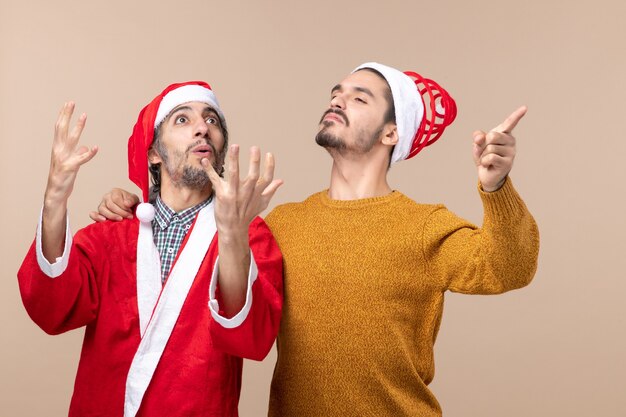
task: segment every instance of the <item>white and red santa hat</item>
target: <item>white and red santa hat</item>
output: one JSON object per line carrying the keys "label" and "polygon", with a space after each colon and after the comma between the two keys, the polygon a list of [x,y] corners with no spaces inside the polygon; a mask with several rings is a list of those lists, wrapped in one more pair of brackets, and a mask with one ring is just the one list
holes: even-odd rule
{"label": "white and red santa hat", "polygon": [[392,163],[411,158],[421,151],[425,147],[435,142],[456,117],[456,103],[448,93],[434,81],[425,78],[414,72],[402,72],[394,68],[373,62],[367,62],[355,68],[353,72],[368,68],[376,71],[384,77],[391,89],[395,110],[395,116],[399,139],[390,158]]}
{"label": "white and red santa hat", "polygon": [[128,142],[128,155],[129,177],[142,191],[144,202],[137,207],[137,216],[141,222],[151,222],[154,217],[154,208],[148,201],[150,185],[148,163],[148,152],[153,142],[155,129],[170,113],[176,107],[187,102],[201,102],[210,105],[218,114],[225,127],[225,119],[216,97],[208,83],[201,81],[191,81],[187,82],[172,84],[165,89],[146,106],[141,111]]}

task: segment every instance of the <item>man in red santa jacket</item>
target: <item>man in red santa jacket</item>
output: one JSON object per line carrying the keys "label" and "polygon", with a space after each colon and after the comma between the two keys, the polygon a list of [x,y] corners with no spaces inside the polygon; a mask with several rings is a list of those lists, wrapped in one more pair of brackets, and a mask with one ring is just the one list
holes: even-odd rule
{"label": "man in red santa jacket", "polygon": [[[231,144],[226,172],[223,168],[228,141],[225,119],[211,87],[202,81],[170,85],[142,110],[128,143],[129,176],[142,190],[145,203],[138,204],[134,216],[123,221],[91,224],[71,237],[67,216],[67,204],[79,168],[94,157],[98,149],[78,145],[87,118],[83,113],[73,127],[69,126],[75,103],[65,103],[56,124],[50,171],[37,235],[19,271],[19,288],[28,314],[46,333],[55,334],[86,326],[84,340],[69,416],[236,416],[241,382],[242,358],[263,359],[274,342],[280,322],[282,303],[282,257],[268,228],[257,215],[264,210],[282,181],[273,179],[274,162],[271,154],[266,154],[264,170],[261,174],[259,148],[251,148],[248,176],[240,181],[238,146]],[[150,200],[149,171],[154,184]]]}

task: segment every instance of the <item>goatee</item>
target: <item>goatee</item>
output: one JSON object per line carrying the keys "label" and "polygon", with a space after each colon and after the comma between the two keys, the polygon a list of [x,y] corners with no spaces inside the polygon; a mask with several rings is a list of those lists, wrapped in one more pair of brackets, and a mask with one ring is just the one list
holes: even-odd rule
{"label": "goatee", "polygon": [[209,182],[209,178],[207,173],[203,170],[199,169],[189,166],[184,166],[182,176],[180,180],[180,184],[188,188],[193,189],[203,189]]}
{"label": "goatee", "polygon": [[344,141],[340,138],[332,133],[328,132],[328,125],[325,124],[324,128],[318,132],[315,138],[316,143],[321,146],[328,149],[335,149],[339,151],[345,150],[346,146]]}

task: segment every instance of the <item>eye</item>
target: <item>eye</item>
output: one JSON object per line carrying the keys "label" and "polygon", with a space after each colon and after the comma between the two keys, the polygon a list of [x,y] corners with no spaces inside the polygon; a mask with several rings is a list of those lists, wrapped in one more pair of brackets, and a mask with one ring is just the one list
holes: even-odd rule
{"label": "eye", "polygon": [[177,116],[175,120],[175,124],[181,124],[187,122],[187,118],[184,116]]}
{"label": "eye", "polygon": [[366,101],[363,99],[359,97],[356,97],[355,100],[356,101],[360,103],[362,103],[366,104]]}
{"label": "eye", "polygon": [[206,119],[206,123],[208,124],[212,124],[217,125],[218,123],[218,122],[217,118],[213,117],[209,117]]}

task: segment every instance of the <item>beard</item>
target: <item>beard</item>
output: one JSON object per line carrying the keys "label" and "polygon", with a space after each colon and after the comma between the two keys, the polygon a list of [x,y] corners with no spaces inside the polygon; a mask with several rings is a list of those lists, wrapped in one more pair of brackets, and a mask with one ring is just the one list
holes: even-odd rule
{"label": "beard", "polygon": [[342,155],[352,152],[358,155],[366,154],[374,147],[383,130],[384,123],[377,129],[373,132],[367,131],[363,128],[358,129],[354,127],[356,135],[354,144],[349,145],[344,138],[330,132],[332,126],[336,124],[336,121],[328,120],[324,120],[325,116],[330,113],[336,114],[342,118],[346,128],[350,127],[350,123],[344,111],[339,108],[330,108],[323,113],[319,123],[322,127],[316,135],[315,140],[317,144],[325,148],[329,152],[334,151]]}
{"label": "beard", "polygon": [[324,126],[317,134],[315,138],[316,143],[321,146],[328,150],[333,149],[341,152],[345,151],[346,147],[345,141],[341,138],[334,134],[329,132],[329,128],[332,122],[321,122]]}
{"label": "beard", "polygon": [[210,181],[207,173],[202,169],[196,168],[189,165],[185,165],[178,185],[187,188],[200,190],[206,187]]}
{"label": "beard", "polygon": [[362,130],[357,131],[356,139],[354,144],[349,146],[343,138],[330,132],[330,128],[334,122],[329,122],[323,121],[321,124],[323,125],[322,129],[318,132],[315,138],[316,143],[330,152],[335,151],[341,155],[344,155],[350,152],[360,155],[368,153],[374,146],[377,142],[383,130],[383,125],[373,133]]}
{"label": "beard", "polygon": [[331,121],[325,121],[324,119],[327,114],[332,113],[337,115],[343,119],[346,127],[350,125],[348,118],[342,110],[338,108],[330,108],[324,112],[319,122],[323,127],[316,136],[315,140],[317,144],[327,149],[334,149],[340,152],[345,151],[346,147],[345,141],[341,138],[333,134],[328,131],[331,126],[337,122]]}
{"label": "beard", "polygon": [[162,160],[162,166],[168,174],[172,181],[175,187],[200,190],[206,187],[210,182],[209,176],[204,169],[193,166],[187,163],[191,150],[198,145],[205,143],[210,146],[215,159],[212,165],[218,174],[222,175],[223,171],[223,162],[225,153],[225,149],[218,154],[213,144],[203,140],[190,145],[184,152],[174,151],[171,155],[161,142],[158,143],[156,149]]}

